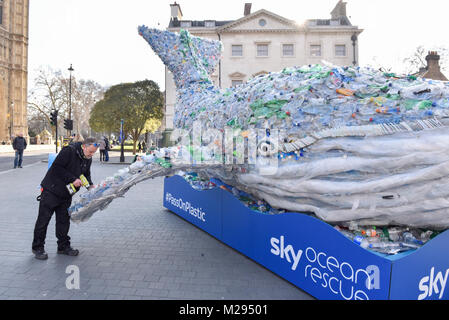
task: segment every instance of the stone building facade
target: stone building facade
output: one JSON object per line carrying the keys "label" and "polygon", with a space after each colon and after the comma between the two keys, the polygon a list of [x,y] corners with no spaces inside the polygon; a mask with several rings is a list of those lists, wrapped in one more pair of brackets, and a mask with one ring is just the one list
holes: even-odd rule
{"label": "stone building facade", "polygon": [[[286,67],[299,66],[319,63],[323,60],[339,66],[352,65],[358,65],[358,44],[357,37],[363,30],[351,24],[346,14],[346,3],[340,0],[332,11],[330,19],[309,19],[299,26],[296,22],[263,9],[251,13],[251,3],[244,4],[243,17],[237,20],[227,21],[205,20],[200,21],[184,20],[180,4],[171,4],[171,18],[167,30],[177,32],[181,29],[187,29],[192,35],[218,40],[223,43],[222,59],[211,78],[218,87],[225,88],[240,84],[260,74],[279,71]],[[176,101],[176,88],[171,74],[166,67],[165,72],[165,115],[162,126],[162,130],[171,130],[173,126],[174,106]]]}
{"label": "stone building facade", "polygon": [[10,143],[10,139],[21,131],[26,138],[28,137],[27,118],[27,92],[28,38],[29,12],[29,0],[0,0],[0,143]]}

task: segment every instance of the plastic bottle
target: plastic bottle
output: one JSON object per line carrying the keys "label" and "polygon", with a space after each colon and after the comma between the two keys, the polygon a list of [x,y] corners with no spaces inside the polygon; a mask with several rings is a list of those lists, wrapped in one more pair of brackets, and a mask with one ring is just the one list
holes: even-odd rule
{"label": "plastic bottle", "polygon": [[420,235],[420,240],[424,242],[425,243],[431,239],[434,234],[434,232],[430,230],[429,230],[422,232]]}
{"label": "plastic bottle", "polygon": [[374,237],[379,236],[378,231],[377,233],[376,227],[372,227],[374,228],[364,229],[363,228],[361,232],[362,234],[363,235],[369,237]]}
{"label": "plastic bottle", "polygon": [[391,227],[393,228],[388,228],[388,236],[391,241],[400,241],[401,239],[402,234],[404,231],[404,229],[403,228]]}
{"label": "plastic bottle", "polygon": [[411,232],[404,232],[402,236],[403,240],[405,243],[414,245],[418,246],[422,246],[424,243],[420,240],[416,239]]}
{"label": "plastic bottle", "polygon": [[395,242],[386,242],[380,241],[382,242],[373,243],[369,244],[369,249],[370,249],[377,252],[388,254],[395,254],[401,251],[407,250],[401,243]]}
{"label": "plastic bottle", "polygon": [[354,221],[350,221],[349,224],[348,229],[352,231],[358,231],[359,229],[359,228],[358,224]]}
{"label": "plastic bottle", "polygon": [[354,243],[358,244],[359,245],[363,248],[367,249],[370,245],[370,243],[367,239],[360,235],[355,235],[353,239],[352,239]]}

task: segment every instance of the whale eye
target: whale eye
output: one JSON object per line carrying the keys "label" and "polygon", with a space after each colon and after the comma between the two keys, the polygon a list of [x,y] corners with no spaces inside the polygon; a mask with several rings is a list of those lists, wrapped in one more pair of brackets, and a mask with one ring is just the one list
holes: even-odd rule
{"label": "whale eye", "polygon": [[276,146],[273,140],[268,138],[267,138],[259,142],[258,148],[258,152],[261,156],[268,157],[275,154],[276,152]]}

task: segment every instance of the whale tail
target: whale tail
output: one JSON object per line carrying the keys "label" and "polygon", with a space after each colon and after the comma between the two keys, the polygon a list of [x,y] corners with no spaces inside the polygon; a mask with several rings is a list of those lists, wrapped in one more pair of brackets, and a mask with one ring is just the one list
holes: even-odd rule
{"label": "whale tail", "polygon": [[206,39],[193,36],[186,30],[181,29],[180,34],[172,32],[160,30],[143,26],[139,26],[138,30],[140,35],[147,41],[158,56],[173,74],[177,86],[180,87],[187,85],[193,82],[208,82],[212,83],[210,76],[214,71],[221,57],[222,45],[220,41]]}

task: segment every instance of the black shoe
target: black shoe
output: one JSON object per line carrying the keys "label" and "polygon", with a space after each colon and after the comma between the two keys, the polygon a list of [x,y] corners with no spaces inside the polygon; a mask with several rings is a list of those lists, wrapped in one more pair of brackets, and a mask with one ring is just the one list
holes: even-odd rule
{"label": "black shoe", "polygon": [[36,250],[33,249],[32,252],[35,256],[35,258],[40,260],[44,260],[48,259],[48,255],[45,251],[44,249]]}
{"label": "black shoe", "polygon": [[60,254],[64,254],[70,256],[77,256],[79,254],[79,250],[71,248],[72,247],[68,247],[63,249],[58,249],[57,253]]}
{"label": "black shoe", "polygon": [[22,166],[19,166],[19,168],[22,168]]}

